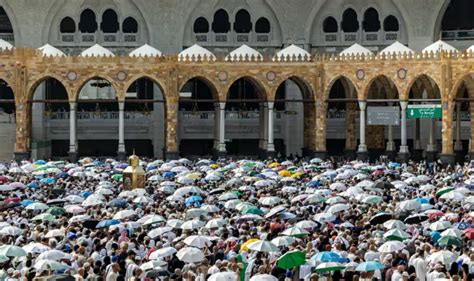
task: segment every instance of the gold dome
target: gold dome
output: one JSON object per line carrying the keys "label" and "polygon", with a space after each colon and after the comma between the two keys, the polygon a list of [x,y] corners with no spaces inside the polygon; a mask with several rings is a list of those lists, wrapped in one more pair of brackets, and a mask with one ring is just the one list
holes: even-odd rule
{"label": "gold dome", "polygon": [[133,154],[128,158],[128,162],[129,166],[136,167],[139,165],[139,160],[138,156],[135,155],[135,152],[133,152]]}

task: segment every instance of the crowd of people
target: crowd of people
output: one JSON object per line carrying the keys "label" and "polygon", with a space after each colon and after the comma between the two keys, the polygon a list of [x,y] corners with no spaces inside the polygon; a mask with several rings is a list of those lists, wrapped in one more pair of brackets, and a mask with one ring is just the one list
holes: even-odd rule
{"label": "crowd of people", "polygon": [[110,159],[103,162],[85,158],[76,163],[36,161],[0,165],[0,281],[33,280],[96,280],[115,281],[184,280],[239,281],[300,280],[381,280],[385,281],[416,280],[423,281],[474,280],[474,195],[474,167],[467,163],[463,166],[426,168],[423,163],[400,164],[392,162],[375,165],[355,161],[339,163],[317,159],[276,161],[188,160],[140,162],[146,172],[146,187],[129,190],[123,188],[123,171],[128,164]]}

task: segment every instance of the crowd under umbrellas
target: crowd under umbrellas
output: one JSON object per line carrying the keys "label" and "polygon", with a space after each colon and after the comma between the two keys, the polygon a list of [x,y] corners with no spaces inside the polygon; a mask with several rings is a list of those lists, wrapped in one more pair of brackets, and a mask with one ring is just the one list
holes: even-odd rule
{"label": "crowd under umbrellas", "polygon": [[272,161],[188,160],[140,162],[147,175],[146,187],[132,190],[122,190],[123,171],[128,165],[111,159],[102,162],[85,158],[76,163],[36,161],[0,165],[0,242],[0,280],[31,280],[35,278],[50,280],[212,280],[216,281],[239,280],[265,281],[278,280],[472,280],[474,275],[474,198],[473,194],[474,170],[469,164],[432,171],[421,164],[386,163],[374,166],[360,162],[332,163],[318,159],[276,162]]}

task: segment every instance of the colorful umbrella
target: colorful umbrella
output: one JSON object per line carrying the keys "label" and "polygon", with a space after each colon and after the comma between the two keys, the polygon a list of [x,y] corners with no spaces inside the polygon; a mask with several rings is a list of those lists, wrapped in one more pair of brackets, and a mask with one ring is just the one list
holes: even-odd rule
{"label": "colorful umbrella", "polygon": [[303,252],[295,250],[296,251],[289,251],[285,253],[285,254],[278,258],[277,263],[276,262],[277,267],[285,269],[291,269],[297,267],[306,263],[305,255]]}

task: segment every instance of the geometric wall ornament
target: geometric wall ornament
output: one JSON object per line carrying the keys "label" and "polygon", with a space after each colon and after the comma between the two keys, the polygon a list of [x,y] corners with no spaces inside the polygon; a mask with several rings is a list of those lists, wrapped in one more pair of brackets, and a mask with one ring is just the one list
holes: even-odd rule
{"label": "geometric wall ornament", "polygon": [[218,77],[219,81],[221,81],[222,82],[227,80],[228,76],[227,72],[223,71],[221,71],[218,73]]}
{"label": "geometric wall ornament", "polygon": [[68,80],[73,81],[75,81],[77,79],[77,75],[76,72],[72,71],[71,71],[67,73],[67,76]]}
{"label": "geometric wall ornament", "polygon": [[397,73],[397,77],[402,80],[404,80],[405,79],[407,74],[407,70],[403,68],[402,68],[398,70]]}
{"label": "geometric wall ornament", "polygon": [[116,76],[119,81],[122,81],[126,79],[127,75],[125,72],[121,71],[120,70],[117,74],[117,76]]}
{"label": "geometric wall ornament", "polygon": [[356,71],[356,76],[358,80],[363,80],[365,78],[365,74],[364,70],[360,69]]}
{"label": "geometric wall ornament", "polygon": [[266,77],[268,81],[274,81],[276,78],[276,73],[272,71],[268,71],[270,72],[267,72]]}

